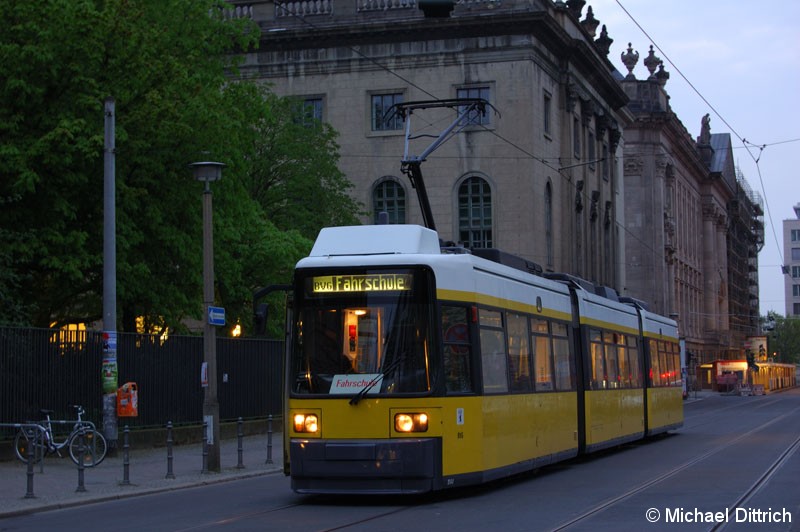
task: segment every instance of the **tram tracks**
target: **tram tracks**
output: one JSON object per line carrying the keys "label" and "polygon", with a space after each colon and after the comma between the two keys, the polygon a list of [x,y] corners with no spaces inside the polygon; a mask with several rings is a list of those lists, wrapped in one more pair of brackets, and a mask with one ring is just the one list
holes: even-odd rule
{"label": "tram tracks", "polygon": [[[739,499],[727,508],[727,512],[732,512],[746,505],[761,489],[765,487],[774,475],[779,472],[800,447],[800,436],[798,436],[785,450],[766,470],[763,475],[756,480],[751,487],[746,490]],[[716,532],[727,527],[728,522],[721,522],[710,528],[708,532]]]}
{"label": "tram tracks", "polygon": [[185,532],[215,528],[222,526],[232,525],[238,522],[252,519],[301,506],[304,504],[300,503],[294,503],[266,509],[254,512],[248,512],[225,518],[204,523],[194,526],[175,530],[174,532]]}
{"label": "tram tracks", "polygon": [[[795,412],[791,411],[772,419],[717,446],[683,463],[616,496],[606,500],[585,511],[579,515],[550,529],[554,532],[568,529],[579,524],[583,524],[592,517],[614,507],[636,495],[641,494],[704,461],[722,452],[736,444],[784,420]],[[767,469],[764,475],[755,482],[731,507],[732,509],[744,503],[757,493],[800,447],[800,435],[785,450]],[[713,531],[720,530],[725,527],[714,527]]]}
{"label": "tram tracks", "polygon": [[[796,409],[780,413],[781,408],[775,408],[777,401],[766,397],[764,401],[738,401],[734,404],[719,403],[712,411],[694,412],[688,419],[684,427],[688,429],[705,425],[711,417],[719,418],[721,412],[741,411],[756,412],[766,409],[777,409],[776,416],[744,432],[736,432],[726,437],[727,441],[707,441],[712,447],[653,477],[647,479],[630,488],[622,487],[616,495],[612,494],[565,521],[550,529],[555,531],[585,529],[596,519],[602,522],[622,511],[627,511],[625,504],[636,504],[632,498],[657,492],[663,487],[683,483],[684,476],[679,475],[689,473],[698,466],[702,468],[717,461],[749,438],[776,431],[776,427],[794,424],[797,414]],[[366,512],[363,504],[355,504],[354,508],[362,510],[349,515],[337,514],[338,519],[325,522],[316,521],[317,527],[309,525],[313,529],[327,532],[374,527],[378,528],[400,515],[413,515],[415,510],[426,507],[426,503],[404,499],[401,503],[394,499],[373,500],[374,507]],[[749,486],[741,486],[740,491],[730,492],[719,508],[726,509],[732,516],[735,509],[758,503],[759,494],[800,450],[800,436],[791,435],[792,441],[772,451],[776,458],[765,459],[769,464]],[[280,522],[287,522],[291,515],[302,521],[299,512],[304,512],[303,507],[316,508],[323,506],[339,507],[342,503],[340,499],[323,496],[312,496],[291,504],[279,505],[259,511],[243,513],[185,530],[201,530],[231,525],[235,528],[247,525],[249,521],[260,521],[272,515]],[[707,532],[717,532],[726,528],[726,523],[709,523]],[[599,516],[608,510],[607,515]]]}
{"label": "tram tracks", "polygon": [[[176,530],[175,532],[186,532],[210,529],[216,529],[222,526],[235,526],[236,524],[258,519],[262,517],[299,508],[313,504],[319,497],[312,497],[301,502],[272,507],[253,512],[248,512],[204,523],[194,526]],[[410,510],[416,507],[416,503],[399,507],[350,521],[345,522],[332,527],[319,529],[318,532],[332,532],[340,530],[345,530],[351,527],[367,523]]]}

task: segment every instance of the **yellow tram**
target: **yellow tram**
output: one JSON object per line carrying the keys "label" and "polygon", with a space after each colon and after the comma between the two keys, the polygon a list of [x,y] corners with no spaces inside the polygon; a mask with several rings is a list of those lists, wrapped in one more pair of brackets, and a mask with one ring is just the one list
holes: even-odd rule
{"label": "yellow tram", "polygon": [[413,224],[323,228],[309,256],[296,265],[286,377],[285,471],[295,491],[302,493],[416,493],[484,482],[676,428],[683,423],[681,373],[676,322],[648,312],[640,302],[621,299],[612,291],[566,275],[544,275],[535,264],[499,251],[441,247],[437,232]]}

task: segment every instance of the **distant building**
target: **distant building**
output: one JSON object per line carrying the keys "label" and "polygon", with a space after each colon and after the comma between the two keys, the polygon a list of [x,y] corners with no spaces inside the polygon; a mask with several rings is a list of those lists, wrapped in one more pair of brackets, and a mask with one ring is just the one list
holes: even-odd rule
{"label": "distant building", "polygon": [[757,253],[763,245],[763,212],[760,198],[752,192],[743,177],[736,175],[729,134],[711,134],[708,114],[702,119],[700,136],[694,140],[670,107],[665,85],[669,76],[651,48],[643,62],[650,74],[646,80],[637,80],[633,72],[639,56],[631,48],[621,57],[629,72],[621,83],[630,99],[629,107],[636,120],[624,130],[624,175],[626,283],[622,294],[652,302],[654,311],[677,318],[680,335],[686,340],[686,348],[701,361],[742,357],[746,338],[758,334],[758,305]]}
{"label": "distant building", "polygon": [[785,292],[785,308],[787,317],[796,317],[800,316],[800,203],[794,205],[795,219],[787,219],[783,221],[784,274]]}

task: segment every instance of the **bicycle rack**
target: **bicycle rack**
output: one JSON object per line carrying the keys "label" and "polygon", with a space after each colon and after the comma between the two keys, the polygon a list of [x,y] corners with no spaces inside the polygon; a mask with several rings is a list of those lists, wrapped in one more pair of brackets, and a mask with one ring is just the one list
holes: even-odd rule
{"label": "bicycle rack", "polygon": [[33,456],[29,449],[27,468],[27,488],[24,498],[35,498],[33,487],[34,471],[34,461],[30,458],[36,458],[36,454],[39,454],[40,473],[43,473],[44,453],[43,449],[44,437],[46,430],[42,425],[35,423],[0,423],[0,428],[12,428],[18,430],[36,430],[36,439],[43,445],[34,445],[33,448],[34,453]]}

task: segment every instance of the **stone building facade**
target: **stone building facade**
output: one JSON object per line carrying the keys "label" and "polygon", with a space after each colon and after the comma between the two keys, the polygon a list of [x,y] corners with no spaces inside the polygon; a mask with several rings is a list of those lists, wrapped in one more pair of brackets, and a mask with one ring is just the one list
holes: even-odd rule
{"label": "stone building facade", "polygon": [[622,75],[607,57],[612,39],[583,0],[460,0],[449,18],[425,19],[413,0],[319,0],[309,1],[231,0],[234,16],[251,16],[262,30],[259,51],[248,54],[240,75],[269,84],[278,95],[294,96],[310,117],[328,122],[340,133],[340,168],[355,185],[354,194],[369,213],[362,222],[373,223],[384,210],[392,223],[424,223],[415,191],[401,169],[402,154],[419,155],[454,119],[459,107],[415,110],[412,117],[414,139],[406,143],[403,119],[385,114],[393,104],[467,97],[483,98],[491,104],[486,115],[474,115],[421,164],[439,237],[473,247],[497,247],[540,264],[544,270],[572,273],[647,302],[653,311],[676,318],[688,349],[706,360],[739,356],[745,336],[757,333],[757,278],[752,268],[759,248],[760,201],[735,172],[728,135],[711,135],[709,118],[703,118],[700,136],[694,140],[670,108],[665,86],[669,76],[652,50],[642,62],[650,74],[640,81],[632,73],[639,56],[631,48],[621,59],[629,74]]}
{"label": "stone building facade", "polygon": [[699,136],[694,140],[671,109],[665,87],[669,76],[651,48],[643,62],[650,75],[639,81],[633,73],[639,55],[630,48],[622,57],[629,74],[620,82],[630,99],[629,107],[636,120],[625,129],[624,177],[626,284],[622,293],[649,301],[656,312],[676,317],[687,350],[697,355],[698,362],[741,357],[746,339],[758,333],[758,299],[757,254],[763,244],[763,209],[760,198],[752,192],[745,179],[735,171],[730,134],[712,134],[708,115],[702,118]]}
{"label": "stone building facade", "polygon": [[[355,185],[354,194],[370,214],[362,221],[372,224],[380,211],[388,211],[390,222],[423,223],[415,191],[400,170],[405,147],[404,122],[384,114],[393,103],[478,96],[492,104],[485,115],[468,116],[466,126],[432,153],[421,165],[439,237],[471,247],[497,247],[538,263],[546,270],[569,272],[620,290],[624,285],[620,223],[622,131],[632,119],[615,69],[607,56],[611,40],[582,1],[556,2],[549,0],[461,0],[449,18],[425,19],[412,0],[330,0],[287,2],[231,0],[238,16],[251,16],[262,29],[260,51],[249,54],[240,75],[270,84],[276,94],[296,97],[310,115],[330,123],[340,134],[340,167]],[[411,120],[419,137],[409,144],[409,154],[417,155],[454,120],[458,107],[415,111]]]}

